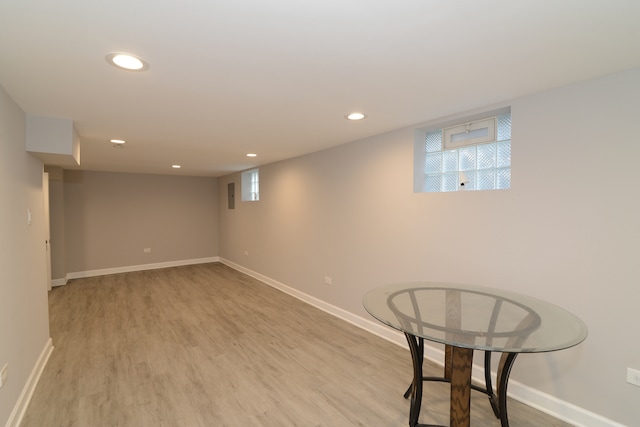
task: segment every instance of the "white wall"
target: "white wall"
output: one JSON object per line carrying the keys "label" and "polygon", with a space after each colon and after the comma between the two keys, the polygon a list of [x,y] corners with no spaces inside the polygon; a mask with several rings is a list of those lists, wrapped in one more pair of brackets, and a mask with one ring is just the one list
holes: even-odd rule
{"label": "white wall", "polygon": [[[639,277],[636,268],[640,235],[640,193],[637,188],[640,147],[637,125],[640,114],[640,69],[525,97],[493,108],[512,105],[512,189],[505,191],[413,194],[413,128],[404,129],[260,168],[260,202],[237,202],[234,210],[226,209],[226,183],[234,181],[240,189],[240,173],[220,178],[220,257],[364,318],[369,318],[360,302],[365,291],[388,282],[411,280],[436,280],[473,283],[505,288],[539,297],[571,310],[585,321],[591,334],[581,346],[555,353],[519,356],[511,378],[552,397],[620,423],[636,426],[640,417],[640,389],[625,382],[626,366],[640,369],[637,308],[640,297]],[[324,275],[332,277],[333,286],[323,284]],[[450,118],[433,119],[420,127]]]}
{"label": "white wall", "polygon": [[[218,255],[218,187],[217,178],[141,174],[96,172],[65,170],[64,175],[64,238],[65,268],[67,274],[132,266],[211,258]],[[150,252],[144,253],[144,248],[149,248]]]}
{"label": "white wall", "polygon": [[[10,419],[17,420],[12,414],[21,399],[21,394],[29,385],[29,379],[49,341],[48,314],[46,283],[44,201],[42,186],[43,164],[27,153],[25,147],[25,115],[0,86],[0,271],[2,275],[0,279],[0,368],[8,363],[8,381],[0,391],[0,425],[5,425]],[[27,226],[27,209],[31,210],[33,222]]]}

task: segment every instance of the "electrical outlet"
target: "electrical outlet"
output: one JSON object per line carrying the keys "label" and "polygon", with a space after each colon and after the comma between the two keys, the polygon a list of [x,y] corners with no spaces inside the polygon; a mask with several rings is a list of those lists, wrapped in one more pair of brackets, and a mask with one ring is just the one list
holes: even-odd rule
{"label": "electrical outlet", "polygon": [[4,386],[4,385],[7,381],[8,377],[8,364],[5,364],[1,370],[0,371],[0,388]]}
{"label": "electrical outlet", "polygon": [[640,386],[640,370],[636,370],[631,368],[627,368],[627,382],[634,385],[639,386]]}
{"label": "electrical outlet", "polygon": [[324,279],[324,283],[327,285],[332,285],[332,278],[327,276],[325,276]]}

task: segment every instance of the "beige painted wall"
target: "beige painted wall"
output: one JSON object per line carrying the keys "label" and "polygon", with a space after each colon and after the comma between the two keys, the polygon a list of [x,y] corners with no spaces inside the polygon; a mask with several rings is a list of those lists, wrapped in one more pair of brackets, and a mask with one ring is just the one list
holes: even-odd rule
{"label": "beige painted wall", "polygon": [[[206,258],[218,256],[218,221],[217,178],[73,171],[67,170],[64,174],[64,221],[66,274],[130,266]],[[151,253],[144,253],[143,248],[151,248]]]}
{"label": "beige painted wall", "polygon": [[[240,173],[219,179],[221,257],[369,320],[360,299],[368,289],[390,282],[413,280],[438,280],[495,286],[533,295],[567,308],[585,320],[591,333],[584,344],[562,352],[520,356],[514,368],[512,379],[562,400],[627,425],[635,425],[640,418],[640,389],[625,382],[626,366],[640,369],[640,343],[638,336],[639,277],[637,268],[640,236],[640,193],[637,189],[637,167],[640,156],[637,127],[640,110],[640,69],[517,99],[511,104],[513,125],[512,156],[512,189],[504,191],[413,194],[413,127],[370,138],[298,158],[260,167],[260,202],[237,202],[234,211],[226,208],[226,183],[240,184]],[[332,277],[333,286],[323,284],[324,275]],[[435,119],[420,126],[446,120]]]}
{"label": "beige painted wall", "polygon": [[[0,269],[2,276],[0,283],[0,368],[8,363],[8,381],[0,391],[0,426],[6,424],[35,365],[38,358],[44,350],[49,338],[47,297],[46,286],[44,197],[42,187],[43,163],[26,152],[25,130],[26,116],[0,86]],[[32,212],[32,224],[27,224],[27,209]]]}

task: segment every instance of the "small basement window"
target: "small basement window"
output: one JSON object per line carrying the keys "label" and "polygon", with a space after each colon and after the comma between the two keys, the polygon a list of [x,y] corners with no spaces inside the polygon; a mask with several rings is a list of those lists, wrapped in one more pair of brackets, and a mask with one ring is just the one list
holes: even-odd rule
{"label": "small basement window", "polygon": [[486,117],[476,120],[428,129],[417,132],[414,192],[443,192],[475,190],[494,190],[509,189],[511,180],[511,112],[499,113],[492,117]]}
{"label": "small basement window", "polygon": [[254,169],[249,171],[243,172],[241,176],[242,188],[242,201],[259,201],[259,169]]}

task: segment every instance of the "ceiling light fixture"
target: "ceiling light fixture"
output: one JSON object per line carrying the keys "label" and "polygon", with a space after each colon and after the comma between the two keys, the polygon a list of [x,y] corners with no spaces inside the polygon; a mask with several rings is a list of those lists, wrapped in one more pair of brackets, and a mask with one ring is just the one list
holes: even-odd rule
{"label": "ceiling light fixture", "polygon": [[126,142],[126,141],[118,139],[111,139],[110,142],[116,144],[125,144]]}
{"label": "ceiling light fixture", "polygon": [[144,71],[149,69],[149,64],[144,60],[134,55],[129,54],[125,53],[110,53],[105,56],[108,63],[118,68],[131,71]]}
{"label": "ceiling light fixture", "polygon": [[366,114],[357,112],[353,112],[345,116],[345,118],[352,121],[356,121],[364,119],[367,117]]}
{"label": "ceiling light fixture", "polygon": [[176,169],[180,169],[181,167],[181,165],[174,164],[173,166],[172,164],[172,168]]}
{"label": "ceiling light fixture", "polygon": [[248,157],[257,157],[257,154],[253,153],[249,153],[245,155]]}

